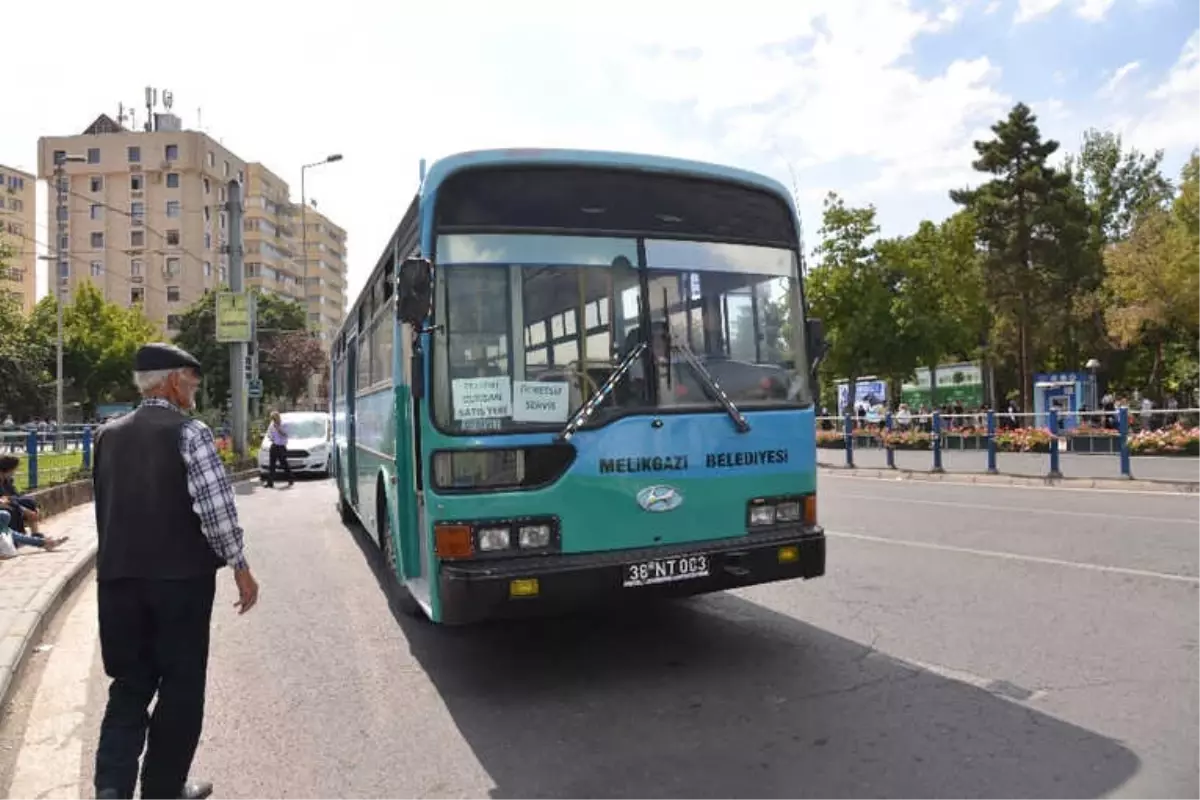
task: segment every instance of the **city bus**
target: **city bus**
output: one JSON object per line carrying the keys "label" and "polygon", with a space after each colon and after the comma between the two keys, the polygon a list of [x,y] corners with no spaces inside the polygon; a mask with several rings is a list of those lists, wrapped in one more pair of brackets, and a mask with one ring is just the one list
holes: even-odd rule
{"label": "city bus", "polygon": [[775,581],[816,578],[825,572],[825,534],[817,519],[814,405],[815,365],[825,350],[822,324],[805,313],[798,218],[790,195],[779,182],[751,172],[698,162],[611,152],[524,149],[463,152],[422,168],[419,188],[332,345],[333,469],[342,521],[363,526],[395,578],[390,586],[403,610],[448,625],[566,611],[607,603],[701,594]]}

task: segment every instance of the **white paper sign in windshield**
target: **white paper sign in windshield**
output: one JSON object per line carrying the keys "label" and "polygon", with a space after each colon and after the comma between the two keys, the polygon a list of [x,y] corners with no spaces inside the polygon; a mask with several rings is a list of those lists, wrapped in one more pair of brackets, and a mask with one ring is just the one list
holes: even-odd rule
{"label": "white paper sign in windshield", "polygon": [[453,414],[455,420],[474,420],[504,418],[512,416],[511,386],[508,377],[486,377],[484,378],[462,378],[453,380],[452,385]]}
{"label": "white paper sign in windshield", "polygon": [[565,382],[513,381],[514,400],[513,417],[514,421],[531,423],[562,423],[568,420],[570,403],[569,390],[570,384]]}

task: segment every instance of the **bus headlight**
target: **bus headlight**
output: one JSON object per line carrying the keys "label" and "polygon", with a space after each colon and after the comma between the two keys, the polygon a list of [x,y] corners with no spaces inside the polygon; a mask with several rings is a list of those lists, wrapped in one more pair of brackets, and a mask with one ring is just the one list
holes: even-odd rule
{"label": "bus headlight", "polygon": [[771,505],[756,505],[750,507],[749,514],[749,522],[751,526],[761,526],[774,524],[775,520],[775,507]]}
{"label": "bus headlight", "polygon": [[493,552],[499,550],[509,549],[510,543],[510,530],[505,527],[491,527],[489,528],[483,528],[478,531],[478,543],[480,552]]}
{"label": "bus headlight", "polygon": [[519,546],[523,549],[535,549],[547,547],[551,541],[551,529],[549,525],[545,524],[539,524],[537,525],[522,525],[519,529]]}
{"label": "bus headlight", "polygon": [[801,505],[799,501],[786,501],[780,503],[776,506],[775,517],[778,522],[795,522],[799,520],[801,516]]}

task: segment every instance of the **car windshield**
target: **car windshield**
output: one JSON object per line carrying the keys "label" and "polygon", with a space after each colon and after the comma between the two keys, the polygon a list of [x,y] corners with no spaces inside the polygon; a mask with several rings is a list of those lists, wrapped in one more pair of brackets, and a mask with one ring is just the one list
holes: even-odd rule
{"label": "car windshield", "polygon": [[[806,372],[794,368],[792,334],[800,317],[794,253],[788,249],[693,242],[557,236],[453,234],[438,237],[433,405],[437,425],[448,432],[523,430],[546,426],[560,430],[650,332],[651,347],[632,363],[585,424],[595,425],[624,412],[668,407],[725,408],[704,373],[708,373],[739,409],[810,402]],[[639,271],[639,247],[647,269]]]}
{"label": "car windshield", "polygon": [[281,416],[283,432],[291,439],[304,439],[325,438],[327,431],[327,421],[322,417],[307,416],[303,417],[295,417]]}

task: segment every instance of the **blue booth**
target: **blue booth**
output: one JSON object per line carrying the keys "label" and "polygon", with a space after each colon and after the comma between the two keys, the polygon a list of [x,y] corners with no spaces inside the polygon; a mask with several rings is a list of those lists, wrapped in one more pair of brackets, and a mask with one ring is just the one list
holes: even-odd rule
{"label": "blue booth", "polygon": [[1081,421],[1078,412],[1083,408],[1089,411],[1095,411],[1091,404],[1095,395],[1092,375],[1086,373],[1070,372],[1056,372],[1054,373],[1037,373],[1034,377],[1034,412],[1037,426],[1044,428],[1049,426],[1048,411],[1056,410],[1059,432],[1073,430],[1079,426]]}

